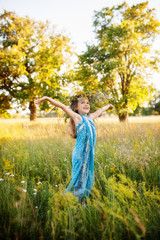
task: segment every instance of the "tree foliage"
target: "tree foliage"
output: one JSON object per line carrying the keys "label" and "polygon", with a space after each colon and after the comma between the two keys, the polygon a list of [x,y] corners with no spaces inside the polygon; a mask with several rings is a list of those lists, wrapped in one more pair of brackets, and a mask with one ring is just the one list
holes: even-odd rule
{"label": "tree foliage", "polygon": [[120,120],[125,120],[128,113],[133,111],[138,105],[143,105],[144,103],[152,98],[153,88],[152,84],[149,83],[149,78],[153,71],[158,71],[159,65],[158,51],[154,51],[153,46],[152,48],[155,38],[160,34],[160,23],[156,18],[154,9],[148,9],[148,2],[144,2],[130,7],[125,1],[123,4],[109,8],[107,7],[95,13],[93,24],[94,26],[94,31],[96,35],[96,44],[90,45],[87,46],[87,50],[79,56],[79,68],[77,72],[77,78],[84,89],[104,93],[109,101],[115,105],[117,114],[119,115]]}
{"label": "tree foliage", "polygon": [[[3,105],[3,112],[14,102],[21,106],[30,101],[30,109],[32,114],[32,106],[34,107],[34,98],[43,95],[54,96],[61,95],[61,88],[65,81],[62,72],[62,66],[66,68],[69,66],[69,59],[72,54],[72,50],[70,40],[67,36],[57,33],[56,29],[48,22],[44,23],[35,21],[27,17],[20,17],[15,14],[16,13],[4,11],[0,16],[0,88],[1,100],[3,96],[8,104]],[[43,110],[49,106],[47,105],[42,105]]]}
{"label": "tree foliage", "polygon": [[148,106],[143,107],[137,106],[137,107],[131,115],[135,116],[138,115],[146,116],[147,115],[160,115],[160,91],[158,91],[158,92],[154,97],[147,105]]}

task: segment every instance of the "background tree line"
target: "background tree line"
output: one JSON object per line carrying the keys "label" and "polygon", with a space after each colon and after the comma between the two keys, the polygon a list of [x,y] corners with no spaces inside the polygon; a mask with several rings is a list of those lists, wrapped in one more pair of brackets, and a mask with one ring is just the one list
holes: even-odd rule
{"label": "background tree line", "polygon": [[[49,22],[44,23],[35,21],[27,17],[18,17],[16,13],[4,11],[0,16],[0,114],[4,114],[15,102],[17,107],[20,106],[26,109],[26,103],[29,102],[30,114],[30,120],[36,119],[36,108],[34,103],[34,99],[45,95],[58,99],[65,103],[69,101],[69,93],[64,92],[64,87],[69,86],[70,83],[79,87],[84,93],[92,95],[94,107],[105,104],[109,102],[115,106],[115,112],[119,117],[120,121],[126,120],[129,114],[136,114],[137,109],[142,107],[144,103],[149,102],[154,105],[155,111],[159,113],[159,96],[149,80],[153,72],[159,70],[159,52],[153,48],[154,41],[160,33],[160,22],[157,20],[155,10],[148,8],[148,2],[145,2],[131,6],[125,2],[117,6],[103,8],[102,10],[94,13],[94,18],[93,23],[96,43],[91,45],[86,45],[86,50],[82,54],[78,56],[78,61],[74,66],[72,62],[72,56],[75,54],[70,39],[57,31]],[[50,108],[49,104],[45,103],[41,106],[41,110],[45,110]]]}
{"label": "background tree line", "polygon": [[137,106],[137,107],[132,114],[129,114],[133,116],[140,115],[144,116],[153,115],[160,115],[160,91],[157,92],[159,93],[155,96],[154,96],[153,100],[150,101],[147,105],[148,106],[143,107]]}

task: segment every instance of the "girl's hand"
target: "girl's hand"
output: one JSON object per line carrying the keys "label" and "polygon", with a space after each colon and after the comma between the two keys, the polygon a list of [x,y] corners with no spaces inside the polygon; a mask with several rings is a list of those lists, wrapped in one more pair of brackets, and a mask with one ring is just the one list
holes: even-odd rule
{"label": "girl's hand", "polygon": [[35,104],[39,104],[38,105],[47,99],[46,98],[45,96],[39,99],[35,100]]}
{"label": "girl's hand", "polygon": [[111,104],[109,104],[108,110],[114,110],[116,108]]}

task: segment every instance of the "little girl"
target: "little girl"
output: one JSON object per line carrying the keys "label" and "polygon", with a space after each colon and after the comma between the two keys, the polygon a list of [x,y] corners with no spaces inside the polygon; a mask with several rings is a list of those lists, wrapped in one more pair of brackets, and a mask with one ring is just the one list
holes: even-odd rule
{"label": "little girl", "polygon": [[72,179],[69,184],[66,190],[72,192],[81,201],[84,197],[89,195],[90,191],[94,184],[94,157],[95,153],[96,131],[95,126],[93,120],[100,116],[103,112],[109,109],[111,110],[114,108],[112,105],[108,105],[98,110],[93,113],[89,113],[90,111],[90,103],[88,98],[79,95],[72,101],[71,108],[69,108],[65,105],[55,100],[45,96],[35,101],[36,104],[39,104],[46,100],[55,106],[61,108],[71,119],[72,132],[72,136],[76,138],[76,143],[72,155]]}

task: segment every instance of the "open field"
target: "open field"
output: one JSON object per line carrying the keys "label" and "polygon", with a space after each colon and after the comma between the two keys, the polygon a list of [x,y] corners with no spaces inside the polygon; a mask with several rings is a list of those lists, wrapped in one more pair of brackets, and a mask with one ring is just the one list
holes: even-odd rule
{"label": "open field", "polygon": [[[148,123],[158,122],[156,123],[160,122],[160,117],[159,115],[157,116],[143,116],[129,117],[129,121],[130,123],[135,122],[137,123],[142,122],[150,122]],[[0,123],[9,123],[24,122],[28,122],[29,120],[29,118],[21,118],[5,119],[1,119],[0,117]],[[37,118],[36,122],[48,123],[49,122],[57,122],[62,121],[63,123],[64,119],[62,118],[58,118],[54,117],[56,118]],[[118,123],[119,121],[117,116],[104,116],[106,117],[101,117],[96,120],[96,121],[101,122],[103,121],[108,122],[114,122]]]}
{"label": "open field", "polygon": [[0,119],[0,239],[64,239],[68,240],[77,239],[99,239],[122,240],[137,239],[158,240],[160,236],[160,126],[160,116],[152,117],[130,117],[128,123],[121,125],[116,117],[112,117],[100,118],[96,120],[97,136],[95,163],[95,185],[91,193],[90,197],[85,200],[85,204],[80,204],[72,194],[64,194],[65,189],[71,178],[71,164],[72,152],[75,142],[69,135],[68,123],[64,123],[64,119],[39,119],[35,122],[31,122],[27,119],[10,119],[6,120]]}

